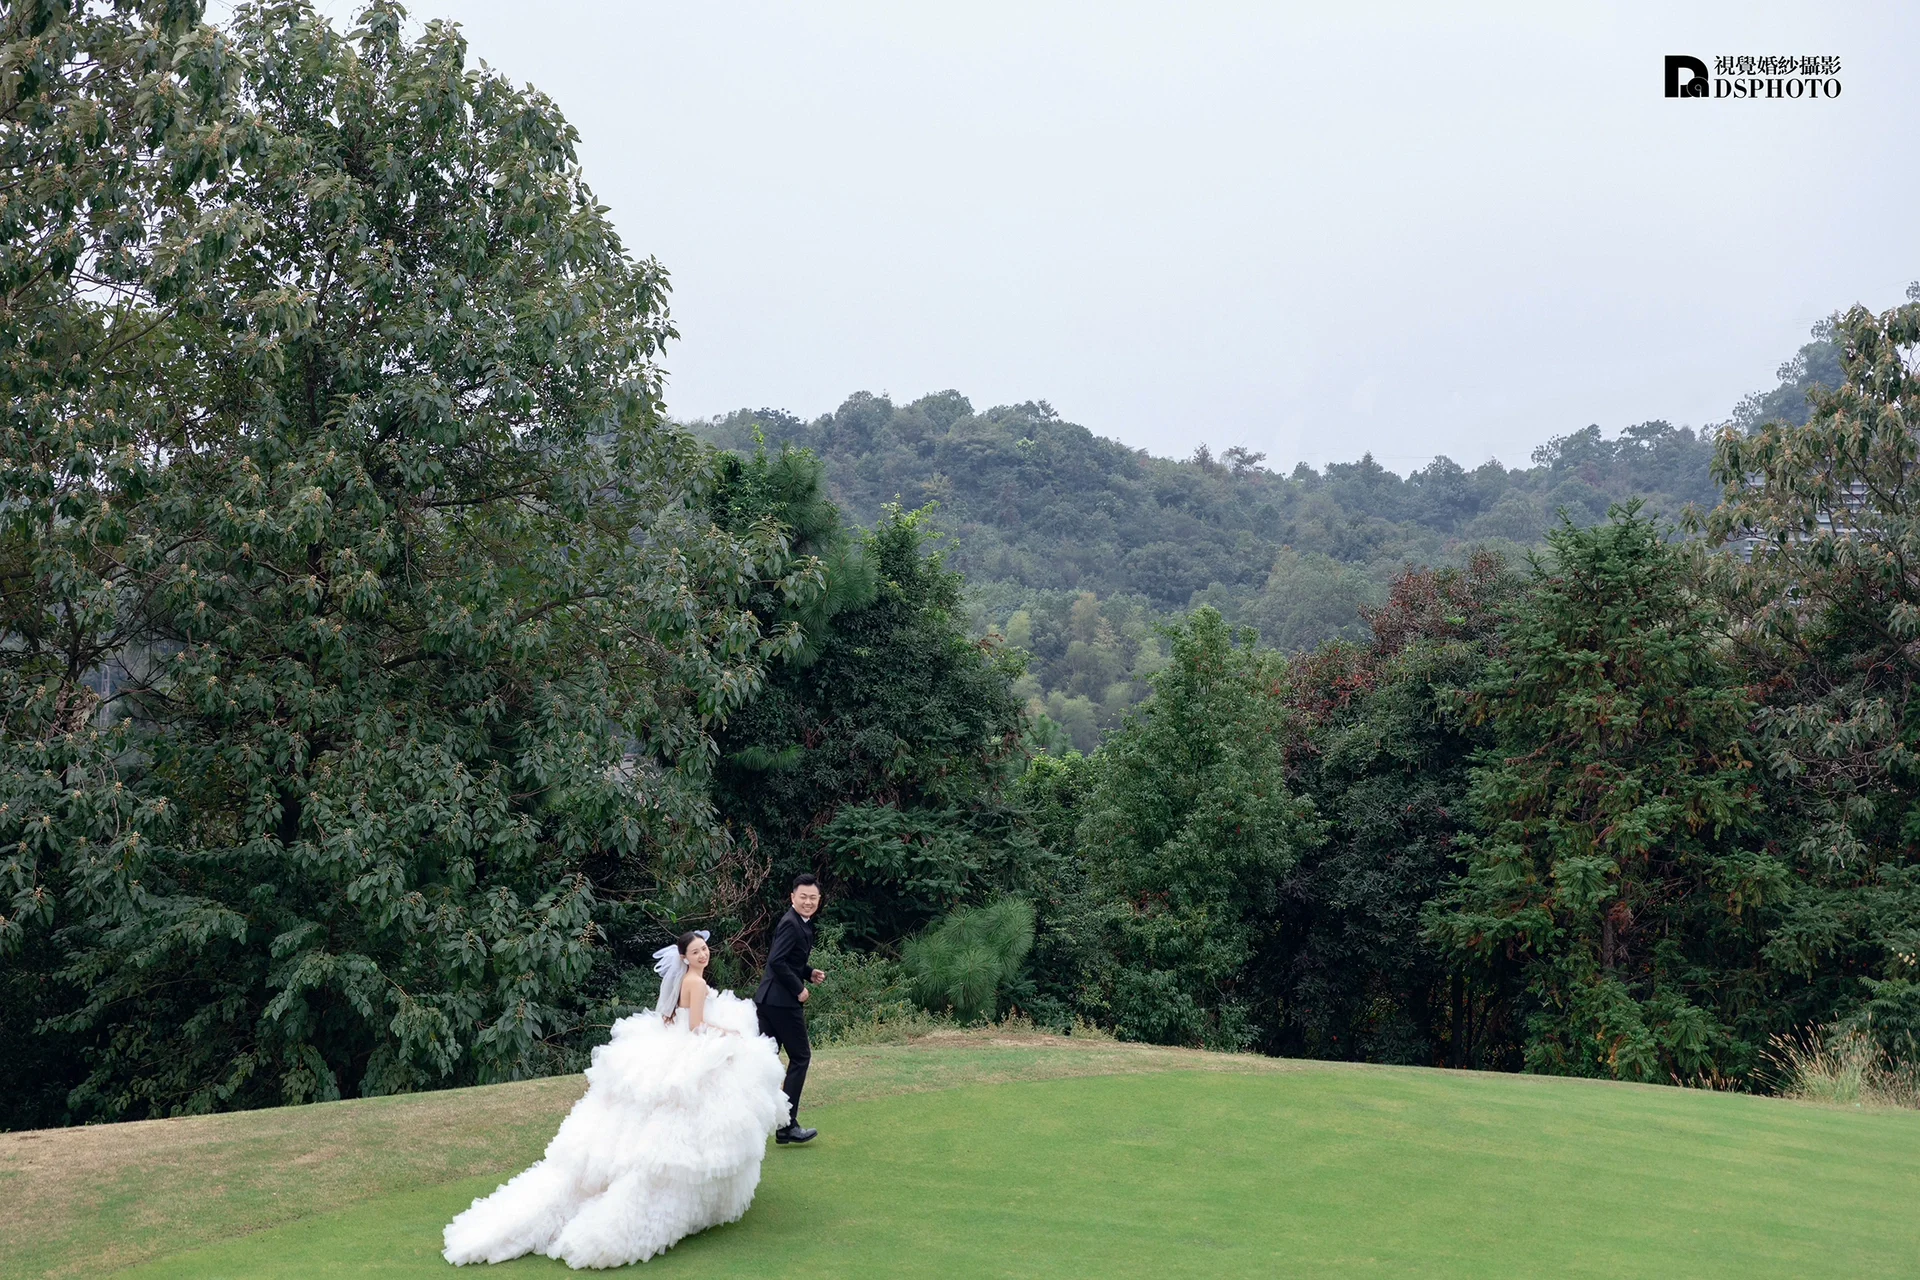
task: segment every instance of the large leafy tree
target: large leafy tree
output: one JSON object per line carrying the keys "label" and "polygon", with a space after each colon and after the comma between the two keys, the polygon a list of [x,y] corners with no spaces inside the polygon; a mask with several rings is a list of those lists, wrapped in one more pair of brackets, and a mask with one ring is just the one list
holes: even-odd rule
{"label": "large leafy tree", "polygon": [[[4,829],[17,914],[61,965],[38,989],[43,1033],[63,1035],[86,1071],[69,1098],[74,1114],[125,1115],[369,1093],[522,1075],[554,1062],[596,964],[617,963],[635,909],[668,915],[700,906],[699,885],[727,855],[703,790],[712,726],[756,691],[767,663],[799,641],[793,627],[764,627],[745,604],[770,592],[799,606],[820,579],[770,522],[731,535],[713,528],[702,492],[712,473],[701,447],[661,424],[655,356],[669,329],[660,268],[629,258],[580,176],[572,131],[546,99],[468,65],[458,32],[438,23],[407,41],[399,8],[377,2],[343,35],[301,3],[243,7],[225,37],[195,25],[190,6],[101,6],[12,33],[9,58],[43,55],[33,91],[87,122],[57,160],[80,173],[118,165],[166,196],[105,219],[92,186],[63,225],[77,248],[44,257],[68,282],[39,323],[9,328],[15,347],[93,324],[152,352],[141,416],[96,353],[84,382],[48,360],[27,374],[67,388],[56,408],[14,422],[6,508],[33,499],[35,448],[64,447],[71,495],[41,498],[48,517],[11,525],[8,651],[25,652],[50,619],[86,621],[95,649],[17,666]],[[92,579],[38,569],[93,520]],[[206,118],[156,131],[138,114],[156,96],[188,99]],[[108,727],[110,746],[88,759],[56,757]],[[83,588],[93,612],[74,611],[55,593]],[[132,57],[160,31],[173,48]]]}
{"label": "large leafy tree", "polygon": [[1530,1070],[1650,1080],[1739,1072],[1751,1067],[1751,1041],[1735,1034],[1758,992],[1763,907],[1782,879],[1776,861],[1745,846],[1758,818],[1748,695],[1715,640],[1716,617],[1690,589],[1684,555],[1630,504],[1603,527],[1558,529],[1550,537],[1550,560],[1536,564],[1530,591],[1504,630],[1502,651],[1470,694],[1468,714],[1489,726],[1495,741],[1473,772],[1470,802],[1479,831],[1460,882],[1435,904],[1432,934],[1465,963],[1503,960],[1518,966],[1530,997],[1523,1055]]}
{"label": "large leafy tree", "polygon": [[0,1055],[6,1120],[50,1124],[66,1114],[66,1090],[76,1081],[71,1045],[38,1029],[71,1007],[71,988],[57,976],[66,961],[50,933],[69,882],[61,872],[62,857],[82,854],[110,864],[141,858],[172,816],[164,798],[122,784],[117,765],[129,748],[125,732],[97,713],[113,687],[106,665],[137,633],[126,602],[149,587],[129,546],[137,513],[165,485],[164,450],[178,445],[202,371],[176,359],[165,325],[191,303],[191,263],[232,243],[236,219],[196,199],[210,177],[257,143],[252,130],[230,110],[238,69],[223,38],[197,23],[193,5],[27,3],[0,9],[0,842]]}
{"label": "large leafy tree", "polygon": [[1736,634],[1763,697],[1758,721],[1778,812],[1773,844],[1793,867],[1792,892],[1768,946],[1769,961],[1784,980],[1778,1017],[1800,1021],[1869,1015],[1878,1030],[1910,1054],[1920,1030],[1920,693],[1920,378],[1914,365],[1920,342],[1920,285],[1906,304],[1878,315],[1856,307],[1823,328],[1820,348],[1838,359],[1805,394],[1810,415],[1779,404],[1780,418],[1722,435],[1715,466],[1727,494],[1707,525],[1711,534],[1748,549],[1745,557],[1716,557],[1721,586],[1742,623]]}

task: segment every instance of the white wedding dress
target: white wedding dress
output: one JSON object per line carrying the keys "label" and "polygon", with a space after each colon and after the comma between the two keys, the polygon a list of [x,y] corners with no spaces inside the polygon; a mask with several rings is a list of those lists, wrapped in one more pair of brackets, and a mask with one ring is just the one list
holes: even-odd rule
{"label": "white wedding dress", "polygon": [[444,1258],[453,1264],[499,1262],[529,1253],[545,1254],[576,1268],[606,1268],[647,1260],[692,1233],[741,1218],[755,1194],[768,1135],[788,1118],[775,1042],[759,1035],[754,1006],[728,992],[714,992],[705,1003],[706,1028],[690,1031],[685,1008],[669,1023],[651,1009],[616,1022],[610,1043],[593,1051],[586,1094],[575,1104],[540,1161],[458,1215],[444,1230]]}

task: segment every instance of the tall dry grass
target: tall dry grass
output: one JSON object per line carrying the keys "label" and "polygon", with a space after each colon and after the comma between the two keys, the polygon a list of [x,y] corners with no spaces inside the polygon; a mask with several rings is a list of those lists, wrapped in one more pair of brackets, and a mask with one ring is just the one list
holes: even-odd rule
{"label": "tall dry grass", "polygon": [[1774,1082],[1781,1096],[1837,1105],[1920,1109],[1920,1066],[1894,1059],[1877,1041],[1869,1027],[1837,1026],[1774,1037],[1767,1057],[1773,1068]]}

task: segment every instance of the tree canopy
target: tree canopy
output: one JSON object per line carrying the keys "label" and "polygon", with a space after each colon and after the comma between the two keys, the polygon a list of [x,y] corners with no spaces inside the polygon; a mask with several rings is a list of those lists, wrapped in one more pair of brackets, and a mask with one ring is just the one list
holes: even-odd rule
{"label": "tree canopy", "polygon": [[3,499],[5,754],[0,803],[10,904],[0,938],[27,962],[8,976],[58,1042],[40,1089],[82,1115],[139,1115],[507,1078],[543,1070],[579,1023],[583,986],[634,908],[684,906],[686,879],[726,854],[704,785],[714,726],[756,692],[767,664],[799,642],[793,626],[762,627],[744,604],[765,591],[802,606],[821,576],[772,525],[723,534],[705,516],[706,453],[660,420],[655,358],[668,326],[663,271],[628,256],[579,174],[572,131],[547,100],[468,66],[463,40],[444,23],[406,40],[398,8],[375,2],[344,35],[299,3],[244,7],[218,32],[178,5],[14,6],[7,19],[12,252]]}

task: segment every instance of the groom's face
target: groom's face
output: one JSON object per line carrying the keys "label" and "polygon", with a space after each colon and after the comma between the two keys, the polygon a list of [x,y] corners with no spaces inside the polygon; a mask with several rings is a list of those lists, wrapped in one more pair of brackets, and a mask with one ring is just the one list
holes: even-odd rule
{"label": "groom's face", "polygon": [[815,885],[802,885],[793,890],[791,897],[791,906],[804,919],[810,919],[818,911],[821,901],[820,889]]}

